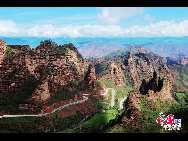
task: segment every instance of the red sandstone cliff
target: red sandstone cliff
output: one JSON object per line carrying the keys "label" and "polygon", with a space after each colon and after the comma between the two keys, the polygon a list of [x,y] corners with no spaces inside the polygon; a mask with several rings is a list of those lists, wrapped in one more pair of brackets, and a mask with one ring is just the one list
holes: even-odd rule
{"label": "red sandstone cliff", "polygon": [[[15,51],[8,54],[6,54],[7,44],[2,40],[0,40],[0,49],[1,47],[0,54],[0,89],[1,93],[7,94],[11,97],[14,93],[16,94],[20,91],[22,91],[22,87],[26,87],[25,85],[28,80],[28,76],[32,76],[38,81],[37,85],[33,91],[31,92],[20,106],[20,109],[28,109],[35,106],[35,104],[40,103],[46,103],[51,97],[55,93],[59,91],[63,91],[64,87],[65,87],[71,83],[80,82],[84,80],[85,73],[85,68],[86,66],[85,61],[81,55],[77,50],[72,44],[68,44],[64,46],[59,46],[49,40],[43,41],[40,44],[35,50],[31,50],[29,46],[13,45],[7,45]],[[90,76],[95,81],[95,74],[92,75],[88,76],[89,86],[93,85],[92,89],[95,84],[89,84],[95,82],[89,80]]]}

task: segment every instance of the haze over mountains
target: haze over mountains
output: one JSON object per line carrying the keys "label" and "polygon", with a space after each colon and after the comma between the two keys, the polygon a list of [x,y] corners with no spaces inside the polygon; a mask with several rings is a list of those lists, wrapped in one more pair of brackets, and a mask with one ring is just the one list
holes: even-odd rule
{"label": "haze over mountains", "polygon": [[[137,45],[142,46],[146,49],[159,55],[163,57],[187,57],[188,55],[188,37],[186,36],[184,37],[138,37],[118,38],[62,38],[64,37],[58,38],[51,38],[50,40],[57,43],[59,45],[70,43],[73,43],[77,48],[82,55],[87,58],[90,57],[102,57],[112,52],[123,49],[126,47],[131,46],[135,46]],[[18,44],[22,45],[26,45],[26,44],[32,47],[33,48],[37,47],[41,40],[45,40],[50,38],[25,37],[16,37],[18,38],[12,37],[1,37],[7,44],[12,45]]]}

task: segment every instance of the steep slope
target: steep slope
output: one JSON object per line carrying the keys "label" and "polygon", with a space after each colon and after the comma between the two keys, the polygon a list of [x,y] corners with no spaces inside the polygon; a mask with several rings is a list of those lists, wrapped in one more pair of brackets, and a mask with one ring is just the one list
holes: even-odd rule
{"label": "steep slope", "polygon": [[[142,47],[137,46],[135,47],[130,47],[130,49],[128,52],[127,50],[122,52],[120,51],[116,52],[113,54],[108,55],[104,58],[102,59],[98,59],[95,64],[97,76],[102,77],[103,77],[108,74],[110,67],[113,61],[116,65],[117,65],[119,70],[123,73],[126,80],[123,82],[125,82],[134,86],[134,88],[138,89],[141,84],[143,79],[147,81],[149,81],[153,76],[153,72],[156,71],[158,75],[159,75],[164,78],[165,77],[166,77],[169,72],[169,69],[166,64],[163,58],[157,55],[150,52]],[[90,61],[91,63],[91,58]]]}
{"label": "steep slope", "polygon": [[[1,76],[0,87],[1,93],[0,93],[2,108],[5,110],[3,106],[6,103],[10,111],[18,112],[18,106],[21,111],[26,112],[40,112],[44,104],[51,105],[55,102],[59,102],[64,100],[73,99],[77,95],[79,96],[82,90],[81,86],[83,82],[87,79],[88,82],[92,82],[92,84],[87,84],[86,88],[93,89],[94,93],[97,89],[95,77],[95,72],[92,77],[85,77],[90,73],[91,69],[90,67],[87,72],[88,66],[82,56],[73,44],[67,44],[60,46],[49,40],[42,41],[36,49],[32,49],[28,46],[16,45],[6,45],[1,39],[1,54],[0,58],[1,62],[0,72]],[[10,107],[10,106],[14,99],[15,103],[14,108]]]}
{"label": "steep slope", "polygon": [[[132,47],[128,52],[127,50],[122,52],[120,51],[113,53],[102,59],[95,60],[96,64],[96,69],[97,75],[99,75],[103,80],[105,77],[108,82],[107,76],[109,75],[108,71],[112,72],[110,68],[111,64],[115,63],[119,70],[123,71],[123,76],[127,79],[124,82],[125,87],[131,85],[135,88],[127,95],[127,99],[124,103],[124,111],[120,119],[113,126],[106,131],[109,132],[123,132],[121,133],[128,132],[160,132],[161,127],[154,123],[160,111],[166,111],[170,112],[171,108],[178,105],[178,103],[174,97],[175,95],[173,87],[174,83],[173,80],[173,76],[171,70],[166,63],[165,58],[159,56],[140,47],[137,46],[136,48]],[[125,97],[127,91],[123,91]],[[123,89],[120,86],[119,89]],[[92,62],[91,59],[88,61]]]}
{"label": "steep slope", "polygon": [[183,56],[175,58],[170,57],[166,57],[167,63],[169,65],[179,65],[188,66],[188,57],[184,57]]}
{"label": "steep slope", "polygon": [[177,65],[173,64],[174,65],[168,65],[169,68],[172,74],[173,80],[173,88],[175,91],[184,92],[188,93],[188,66]]}

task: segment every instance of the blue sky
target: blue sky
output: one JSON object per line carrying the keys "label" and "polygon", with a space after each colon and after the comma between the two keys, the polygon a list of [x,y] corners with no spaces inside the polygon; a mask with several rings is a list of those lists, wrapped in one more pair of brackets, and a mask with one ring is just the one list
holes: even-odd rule
{"label": "blue sky", "polygon": [[14,36],[23,36],[46,37],[111,37],[141,37],[170,36],[188,36],[188,7],[0,7],[0,36],[4,36],[9,37]]}

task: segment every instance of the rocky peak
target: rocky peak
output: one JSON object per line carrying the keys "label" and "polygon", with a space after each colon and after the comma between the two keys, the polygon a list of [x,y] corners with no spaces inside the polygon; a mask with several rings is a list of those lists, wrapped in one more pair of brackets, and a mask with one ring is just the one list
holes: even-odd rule
{"label": "rocky peak", "polygon": [[7,46],[5,42],[3,42],[5,41],[0,39],[0,63],[3,59],[4,54],[5,56],[5,52],[7,48]]}
{"label": "rocky peak", "polygon": [[6,44],[6,42],[4,40],[0,39],[0,46],[5,46]]}
{"label": "rocky peak", "polygon": [[48,81],[48,77],[47,76],[42,78],[40,83],[36,89],[34,91],[30,99],[37,102],[43,102],[47,101],[50,97],[49,85]]}
{"label": "rocky peak", "polygon": [[91,89],[96,90],[96,79],[95,68],[93,64],[89,64],[88,70],[84,78],[85,83],[88,84],[90,90]]}
{"label": "rocky peak", "polygon": [[53,42],[49,40],[43,40],[45,41],[41,41],[39,47],[48,48],[53,48],[59,46]]}
{"label": "rocky peak", "polygon": [[148,99],[150,100],[163,99],[172,99],[172,93],[171,95],[172,89],[172,76],[170,74],[168,75],[164,78],[160,78],[156,72],[153,73],[153,78],[151,78],[147,83],[145,79],[143,79],[142,83],[139,90],[141,94],[146,94],[148,95]]}
{"label": "rocky peak", "polygon": [[35,48],[36,52],[40,54],[41,55],[48,55],[54,53],[54,52],[57,48],[58,45],[53,42],[49,40],[43,40],[45,41],[41,41],[39,46],[37,48],[36,46],[36,50]]}
{"label": "rocky peak", "polygon": [[162,87],[163,87],[163,83],[164,79],[162,79],[158,76],[157,75],[157,74],[154,70],[153,77],[153,78],[149,80],[148,84],[144,78],[142,82],[142,83],[139,90],[140,90],[140,93],[145,94],[147,94],[149,90],[154,90],[152,91],[157,92],[161,91]]}
{"label": "rocky peak", "polygon": [[140,105],[140,100],[139,100],[141,96],[140,92],[138,91],[134,91],[129,94],[127,99],[125,103],[125,114],[124,112],[125,116],[129,119],[133,119],[132,120],[136,118],[138,118],[138,116],[139,116],[141,112]]}
{"label": "rocky peak", "polygon": [[[11,49],[16,50],[16,53],[11,54],[5,58],[2,55],[4,55],[7,46],[3,40],[0,40],[1,53],[1,58],[0,73],[0,91],[9,95],[12,96],[13,92],[17,93],[18,90],[22,91],[22,87],[26,88],[24,83],[28,81],[28,76],[32,76],[33,81],[38,81],[35,87],[28,93],[28,97],[24,100],[23,100],[21,106],[20,104],[21,109],[27,109],[29,103],[35,103],[32,105],[36,106],[38,102],[39,103],[44,103],[50,99],[54,94],[60,92],[58,91],[63,91],[64,88],[70,84],[75,83],[79,83],[84,80],[85,69],[86,65],[84,59],[79,53],[76,48],[73,44],[67,44],[60,46],[49,40],[42,41],[38,47],[32,50],[31,50],[29,46],[25,45],[10,45]],[[92,90],[96,85],[96,81],[95,70],[93,66],[90,66],[87,74],[85,78],[88,82]]]}
{"label": "rocky peak", "polygon": [[121,86],[124,82],[125,84],[125,78],[121,68],[123,67],[117,65],[117,64],[114,63],[116,62],[112,62],[109,68],[109,78],[107,79],[110,79],[115,82],[116,85],[119,86]]}
{"label": "rocky peak", "polygon": [[118,72],[119,68],[116,66],[114,62],[112,62],[109,68],[109,74],[112,75],[116,75],[120,72]]}
{"label": "rocky peak", "polygon": [[144,53],[142,54],[150,53],[150,51],[141,46],[136,46],[134,47],[137,53]]}

